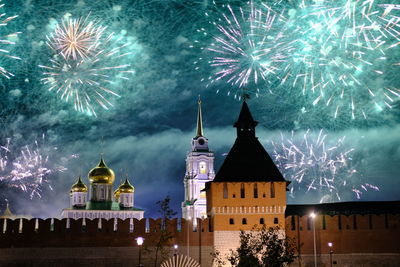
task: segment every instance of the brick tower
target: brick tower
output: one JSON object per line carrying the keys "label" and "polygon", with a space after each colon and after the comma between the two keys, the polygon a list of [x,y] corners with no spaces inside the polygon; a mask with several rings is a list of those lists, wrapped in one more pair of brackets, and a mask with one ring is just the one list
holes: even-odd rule
{"label": "brick tower", "polygon": [[259,141],[255,134],[255,128],[257,123],[253,118],[246,102],[244,100],[237,122],[233,125],[237,130],[237,137],[235,142],[213,181],[206,183],[207,205],[207,214],[211,221],[211,226],[214,232],[214,247],[223,255],[228,253],[230,249],[235,249],[239,244],[239,236],[240,230],[250,230],[254,225],[279,226],[284,230],[286,201],[286,191],[288,183],[283,177],[269,155]]}

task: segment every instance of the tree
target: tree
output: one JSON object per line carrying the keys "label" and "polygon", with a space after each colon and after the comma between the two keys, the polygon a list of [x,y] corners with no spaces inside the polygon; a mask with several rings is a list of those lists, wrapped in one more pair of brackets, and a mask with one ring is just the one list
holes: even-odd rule
{"label": "tree", "polygon": [[160,251],[162,256],[166,253],[163,252],[165,247],[173,237],[173,233],[169,232],[168,229],[168,225],[170,221],[177,213],[173,210],[170,207],[170,197],[168,194],[163,200],[155,202],[158,206],[158,211],[161,216],[161,224],[159,225],[160,233],[159,237],[156,243],[155,263],[155,267],[157,266],[158,254]]}
{"label": "tree", "polygon": [[284,235],[284,234],[279,227],[271,228],[273,227],[267,228],[265,225],[260,228],[254,227],[250,232],[240,231],[240,246],[235,251],[231,251],[231,255],[228,257],[228,261],[234,266],[241,267],[277,267],[286,266],[295,260],[295,245],[294,240]]}

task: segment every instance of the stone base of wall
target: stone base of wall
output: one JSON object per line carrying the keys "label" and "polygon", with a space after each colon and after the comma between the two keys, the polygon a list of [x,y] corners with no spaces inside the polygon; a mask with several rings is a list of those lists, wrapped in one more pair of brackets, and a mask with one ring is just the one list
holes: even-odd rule
{"label": "stone base of wall", "polygon": [[[136,247],[83,247],[81,248],[8,248],[0,249],[0,266],[10,266],[14,267],[27,266],[39,266],[66,267],[64,266],[97,267],[127,267],[138,266],[139,249]],[[202,266],[211,266],[212,262],[212,258],[211,254],[214,248],[207,246],[198,247],[193,246],[190,249],[190,257],[201,263]],[[153,267],[155,262],[155,248],[151,247],[146,249],[142,247],[141,256],[141,262],[145,267],[149,266]],[[179,247],[178,254],[187,255],[187,247]],[[172,257],[175,249],[171,248],[168,256]],[[158,259],[158,267],[161,263],[160,253]]]}
{"label": "stone base of wall", "polygon": [[[364,254],[332,254],[332,267],[351,267],[355,266],[360,267],[395,267],[400,266],[400,254]],[[289,267],[315,267],[314,259],[314,255],[302,255],[301,259],[296,259]],[[317,267],[331,267],[330,254],[323,254],[321,255],[317,255]]]}
{"label": "stone base of wall", "polygon": [[225,266],[231,266],[227,261],[226,259],[229,254],[230,256],[230,251],[236,249],[240,244],[240,231],[215,231],[214,234],[214,244],[215,250],[219,252],[221,257],[228,264]]}

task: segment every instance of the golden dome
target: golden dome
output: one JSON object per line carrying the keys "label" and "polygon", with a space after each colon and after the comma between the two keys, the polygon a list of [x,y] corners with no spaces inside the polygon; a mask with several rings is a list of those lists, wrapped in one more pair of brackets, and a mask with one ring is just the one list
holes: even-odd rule
{"label": "golden dome", "polygon": [[82,182],[81,177],[82,176],[79,176],[78,181],[74,184],[72,185],[71,189],[71,193],[76,192],[87,192],[88,190],[87,186]]}
{"label": "golden dome", "polygon": [[114,197],[115,199],[119,199],[120,195],[120,191],[118,187],[114,192]]}
{"label": "golden dome", "polygon": [[88,177],[91,183],[98,183],[113,184],[113,183],[115,179],[115,175],[112,169],[108,168],[104,162],[103,157],[101,157],[101,159],[98,165],[89,172]]}
{"label": "golden dome", "polygon": [[125,182],[119,186],[118,191],[119,189],[119,193],[134,193],[134,188],[129,182],[127,178],[126,178]]}

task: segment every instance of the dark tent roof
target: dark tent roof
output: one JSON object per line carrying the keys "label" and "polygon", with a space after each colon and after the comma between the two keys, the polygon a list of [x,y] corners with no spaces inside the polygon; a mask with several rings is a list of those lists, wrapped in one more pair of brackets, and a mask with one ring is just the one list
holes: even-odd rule
{"label": "dark tent roof", "polygon": [[334,215],[341,215],[364,214],[382,214],[387,213],[396,214],[400,214],[400,201],[355,201],[353,202],[341,202],[333,203],[315,204],[293,205],[287,205],[285,212],[285,216],[289,216],[296,215],[302,216],[307,215],[313,212],[320,214],[333,216]]}
{"label": "dark tent roof", "polygon": [[216,175],[214,182],[238,182],[253,181],[272,182],[270,181],[284,182],[285,180],[271,158],[268,154],[255,135],[255,128],[257,123],[252,116],[246,102],[244,100],[238,120],[234,125],[237,129],[237,138],[234,144]]}
{"label": "dark tent roof", "polygon": [[259,123],[254,120],[246,102],[245,100],[242,105],[241,111],[238,118],[237,122],[234,125],[234,127],[237,127],[243,125],[247,125],[245,126],[251,125],[255,127],[255,126]]}

